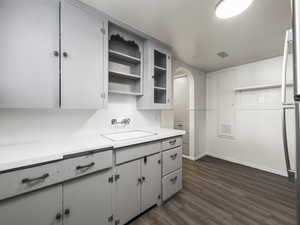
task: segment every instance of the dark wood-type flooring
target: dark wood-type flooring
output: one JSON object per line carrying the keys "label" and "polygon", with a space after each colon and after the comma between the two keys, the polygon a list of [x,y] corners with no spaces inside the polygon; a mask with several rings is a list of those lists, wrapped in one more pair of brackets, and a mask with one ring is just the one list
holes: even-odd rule
{"label": "dark wood-type flooring", "polygon": [[210,157],[206,157],[196,162],[184,160],[183,165],[183,181],[184,187],[182,191],[169,201],[162,206],[153,208],[130,223],[130,225],[296,225],[296,213],[295,206],[296,195],[294,185],[288,182],[286,178],[251,168],[228,162]]}

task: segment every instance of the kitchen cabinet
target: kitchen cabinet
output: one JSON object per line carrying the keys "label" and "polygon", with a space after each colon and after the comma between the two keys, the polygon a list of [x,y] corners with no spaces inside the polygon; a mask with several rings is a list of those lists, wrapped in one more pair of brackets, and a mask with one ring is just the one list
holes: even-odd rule
{"label": "kitchen cabinet", "polygon": [[107,23],[103,17],[93,14],[90,10],[83,8],[72,2],[62,1],[61,6],[61,64],[61,108],[95,109],[103,107],[106,96],[104,89],[105,76],[107,76],[107,58],[105,53],[107,50]]}
{"label": "kitchen cabinet", "polygon": [[28,0],[24,1],[14,0],[1,0],[0,5],[0,25],[1,29],[0,42],[0,108],[51,108],[58,107],[59,83],[59,59],[58,55],[53,55],[59,51],[59,0]]}
{"label": "kitchen cabinet", "polygon": [[157,154],[149,157],[145,157],[145,158],[141,160],[141,165],[142,183],[143,181],[141,188],[141,208],[142,212],[143,212],[159,202],[161,198],[161,154]]}
{"label": "kitchen cabinet", "polygon": [[112,215],[112,183],[109,182],[109,178],[113,175],[110,169],[105,171],[91,174],[74,180],[68,181],[63,184],[63,203],[64,225],[80,225],[84,224],[93,225],[109,225],[113,221],[109,220]]}
{"label": "kitchen cabinet", "polygon": [[121,94],[130,95],[142,95],[143,71],[143,40],[139,37],[120,27],[110,23],[109,26],[109,93]]}
{"label": "kitchen cabinet", "polygon": [[93,9],[76,1],[68,0],[61,1],[55,0],[30,0],[26,1],[10,0],[3,0],[0,4],[0,25],[2,30],[0,38],[0,108],[41,108],[94,109],[102,108],[107,98],[107,57],[107,22],[105,18]]}
{"label": "kitchen cabinet", "polygon": [[6,225],[25,225],[23,224],[32,225],[62,225],[62,185],[57,185],[44,189],[43,189],[30,193],[6,200],[0,202],[0,214],[1,224]]}
{"label": "kitchen cabinet", "polygon": [[117,178],[116,183],[116,220],[120,224],[124,224],[132,219],[152,206],[158,203],[160,198],[161,192],[161,155],[159,152],[158,154],[142,157],[144,158],[122,164],[116,167],[116,173]]}
{"label": "kitchen cabinet", "polygon": [[113,222],[112,203],[112,150],[90,153],[76,157],[68,158],[64,160],[47,164],[0,174],[0,187],[1,191],[0,200],[0,218],[4,225],[19,225],[23,224],[38,225],[54,225],[58,224],[71,225],[80,225],[84,224],[93,225],[108,225]]}
{"label": "kitchen cabinet", "polygon": [[183,145],[182,137],[177,137],[168,139],[162,141],[162,200],[165,201],[167,200],[177,193],[181,190],[183,186],[182,183],[182,143]]}
{"label": "kitchen cabinet", "polygon": [[140,204],[141,196],[140,189],[141,181],[140,160],[137,160],[117,166],[116,171],[117,177],[120,177],[116,181],[116,208],[117,220],[121,223],[119,224],[124,224],[135,217],[140,213]]}
{"label": "kitchen cabinet", "polygon": [[172,106],[172,76],[171,72],[172,62],[171,64],[172,57],[171,52],[157,44],[151,41],[146,41],[144,45],[144,50],[145,54],[144,61],[145,76],[143,96],[138,99],[138,109],[147,109],[151,110],[156,109],[170,109]]}
{"label": "kitchen cabinet", "polygon": [[108,180],[112,175],[112,170],[106,170],[104,171],[94,173],[50,187],[31,192],[12,198],[0,201],[0,212],[1,224],[6,225],[21,225],[25,224],[36,225],[60,225],[62,220],[64,225],[80,225],[84,224],[95,225],[109,225],[112,221],[112,183]]}

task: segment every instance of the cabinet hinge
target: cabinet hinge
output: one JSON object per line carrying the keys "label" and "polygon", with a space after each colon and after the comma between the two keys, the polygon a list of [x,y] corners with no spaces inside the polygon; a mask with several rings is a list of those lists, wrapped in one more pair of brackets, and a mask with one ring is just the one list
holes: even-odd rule
{"label": "cabinet hinge", "polygon": [[102,99],[105,99],[106,98],[106,94],[103,92],[104,93],[100,93],[102,94],[100,95]]}
{"label": "cabinet hinge", "polygon": [[120,175],[119,174],[115,174],[115,180],[116,182],[119,178],[120,180]]}
{"label": "cabinet hinge", "polygon": [[101,31],[104,35],[106,32],[107,31],[103,28],[101,28]]}
{"label": "cabinet hinge", "polygon": [[112,214],[109,218],[108,216],[108,222],[112,222],[114,218],[114,216]]}
{"label": "cabinet hinge", "polygon": [[108,178],[108,182],[111,183],[113,183],[113,176],[112,176]]}
{"label": "cabinet hinge", "polygon": [[120,220],[115,220],[115,225],[119,225],[120,224]]}

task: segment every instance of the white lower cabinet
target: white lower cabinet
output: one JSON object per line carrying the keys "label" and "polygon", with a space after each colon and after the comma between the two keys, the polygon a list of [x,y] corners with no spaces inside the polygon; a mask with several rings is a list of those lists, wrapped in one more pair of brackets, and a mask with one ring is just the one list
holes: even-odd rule
{"label": "white lower cabinet", "polygon": [[13,198],[4,200],[0,202],[0,225],[22,225],[26,224],[35,225],[80,225],[84,224],[89,225],[107,225],[112,224],[112,183],[108,181],[112,174],[112,169],[94,173],[47,188],[32,192]]}
{"label": "white lower cabinet", "polygon": [[172,138],[162,141],[162,196],[162,200],[165,201],[177,193],[182,189],[182,137],[175,137],[177,138]]}
{"label": "white lower cabinet", "polygon": [[112,183],[109,182],[109,178],[112,174],[112,170],[106,170],[106,171],[95,173],[82,177],[82,178],[69,181],[63,184],[63,212],[64,216],[63,220],[65,225],[84,225],[82,224],[91,225],[107,225],[111,224],[110,218],[112,215]]}
{"label": "white lower cabinet", "polygon": [[120,179],[116,179],[116,191],[115,195],[116,203],[116,212],[117,216],[116,220],[119,221],[119,224],[124,224],[139,214],[140,210],[140,184],[139,180],[141,175],[140,174],[140,160],[136,160],[131,162],[117,166],[116,173],[119,178]]}
{"label": "white lower cabinet", "polygon": [[122,225],[126,223],[138,215],[152,206],[158,203],[161,195],[161,154],[160,153],[150,156],[146,156],[140,159],[116,166],[116,171],[116,224]]}
{"label": "white lower cabinet", "polygon": [[62,185],[57,185],[30,193],[6,200],[0,202],[0,224],[3,225],[62,225],[62,218],[61,214],[62,206]]}
{"label": "white lower cabinet", "polygon": [[[182,189],[182,164],[181,160],[182,146],[171,148],[161,152],[161,141],[118,149],[91,153],[86,155],[69,158],[61,161],[0,174],[0,181],[2,181],[0,199],[0,225],[84,225],[123,225],[153,206],[158,205],[172,196]],[[113,154],[115,154],[115,164],[113,165]]]}
{"label": "white lower cabinet", "polygon": [[141,187],[141,208],[142,212],[148,209],[154,205],[157,204],[161,197],[161,154],[157,154],[152,156],[144,158],[141,163],[142,179],[143,184]]}

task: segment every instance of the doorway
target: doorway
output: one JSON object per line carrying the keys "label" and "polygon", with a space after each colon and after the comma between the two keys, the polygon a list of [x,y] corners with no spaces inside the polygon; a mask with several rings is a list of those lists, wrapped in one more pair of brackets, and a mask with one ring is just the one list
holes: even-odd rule
{"label": "doorway", "polygon": [[193,110],[194,104],[194,80],[191,73],[187,69],[183,68],[178,68],[173,78],[173,84],[174,90],[173,88],[174,94],[173,92],[174,100],[174,128],[187,131],[183,138],[183,157],[191,159],[195,159],[194,152],[194,147],[195,139],[194,141],[195,133],[195,120],[194,122],[195,117],[194,115],[195,111]]}

